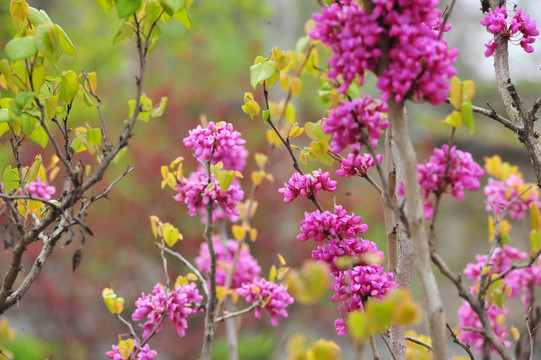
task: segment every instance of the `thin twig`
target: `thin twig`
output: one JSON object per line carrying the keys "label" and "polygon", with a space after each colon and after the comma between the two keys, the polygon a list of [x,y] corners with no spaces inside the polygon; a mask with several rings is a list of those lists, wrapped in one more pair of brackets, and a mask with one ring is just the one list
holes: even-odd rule
{"label": "thin twig", "polygon": [[247,313],[252,311],[253,310],[262,304],[258,301],[257,301],[247,308],[234,312],[228,313],[220,317],[215,319],[215,323],[223,322],[224,321],[228,319],[236,317]]}
{"label": "thin twig", "polygon": [[446,324],[447,328],[450,332],[450,334],[452,338],[454,343],[455,343],[462,347],[467,353],[471,360],[475,360],[474,356],[470,349],[470,346],[466,344],[465,344],[461,341],[458,338],[451,327],[450,328],[449,324]]}
{"label": "thin twig", "polygon": [[383,340],[388,349],[390,354],[393,359],[393,360],[397,360],[390,346],[390,345],[385,337],[381,334],[380,335],[380,336]]}
{"label": "thin twig", "polygon": [[373,357],[373,360],[380,360],[380,357],[378,353],[374,338],[374,336],[371,336],[369,340],[370,345]]}
{"label": "thin twig", "polygon": [[[197,275],[198,279],[201,283],[201,286],[206,296],[208,296],[208,291],[209,291],[207,283],[205,279],[198,269],[194,266],[185,258],[179,253],[172,250],[166,247],[163,247],[164,251],[177,258],[178,259],[185,265],[194,273]],[[159,247],[162,245],[156,242],[155,245]]]}
{"label": "thin twig", "polygon": [[405,340],[409,341],[416,344],[420,345],[426,348],[431,351],[432,351],[432,346],[429,344],[419,339],[409,336],[405,336]]}

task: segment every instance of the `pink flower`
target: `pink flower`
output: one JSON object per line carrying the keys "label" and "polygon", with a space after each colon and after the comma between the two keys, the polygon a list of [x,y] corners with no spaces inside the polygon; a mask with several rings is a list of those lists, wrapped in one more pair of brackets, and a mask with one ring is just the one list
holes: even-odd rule
{"label": "pink flower", "polygon": [[524,180],[515,174],[510,174],[506,180],[502,181],[496,180],[492,178],[488,178],[488,184],[484,187],[484,191],[487,205],[486,210],[498,215],[502,213],[504,208],[508,208],[506,213],[512,218],[519,221],[523,219],[529,209],[530,204],[534,203],[539,207],[541,203],[538,198],[538,194],[535,188],[531,189],[520,197],[517,196],[523,191],[521,190],[525,184]]}
{"label": "pink flower", "polygon": [[26,189],[29,195],[33,197],[37,197],[42,198],[47,200],[51,200],[52,196],[56,190],[54,186],[50,186],[43,182],[41,178],[37,178],[36,180],[26,185]]}
{"label": "pink flower", "polygon": [[339,104],[337,108],[331,110],[330,117],[323,122],[322,127],[325,133],[333,136],[330,144],[332,151],[338,153],[348,146],[360,143],[362,137],[361,132],[364,132],[366,138],[375,149],[383,131],[388,127],[389,123],[384,120],[386,112],[388,111],[387,105],[379,100],[375,99],[368,95],[363,96],[365,97],[355,99],[351,101]]}
{"label": "pink flower", "polygon": [[[535,41],[535,36],[539,35],[539,32],[536,28],[536,21],[530,19],[530,15],[522,12],[522,8],[517,8],[513,17],[509,18],[505,5],[494,9],[494,11],[488,12],[483,20],[481,20],[481,24],[487,27],[488,31],[493,34],[501,34],[504,41],[510,41],[511,43],[518,44],[528,53],[533,52],[534,48],[530,45]],[[492,38],[486,45],[487,49],[485,53],[485,57],[490,57],[500,44],[495,41],[496,38]]]}
{"label": "pink flower", "polygon": [[[341,163],[341,168],[336,171],[336,175],[340,177],[349,177],[353,176],[366,174],[369,168],[376,166],[376,164],[371,154],[366,154],[366,153],[362,156],[359,154],[354,153],[350,153],[347,158],[343,159]],[[381,155],[376,155],[377,163],[382,163],[383,156]]]}
{"label": "pink flower", "polygon": [[189,131],[189,136],[184,139],[185,146],[194,150],[196,156],[202,161],[208,161],[212,153],[212,165],[222,161],[225,169],[231,169],[241,171],[245,165],[248,152],[244,148],[245,140],[241,138],[241,134],[237,131],[233,131],[233,125],[225,122],[221,122],[217,124],[211,121],[206,129],[200,125],[195,129]]}
{"label": "pink flower", "polygon": [[246,283],[236,290],[237,294],[245,298],[246,301],[253,304],[258,302],[259,304],[255,309],[255,315],[257,318],[261,318],[261,312],[263,308],[266,309],[270,316],[271,325],[276,326],[278,325],[278,316],[285,318],[289,317],[286,308],[286,307],[294,302],[294,300],[287,292],[287,287],[270,282],[263,278],[259,278],[250,283]]}
{"label": "pink flower", "polygon": [[199,293],[195,283],[192,283],[181,286],[176,286],[174,290],[165,289],[158,282],[149,296],[142,293],[141,297],[135,302],[136,309],[132,315],[133,321],[140,321],[146,318],[145,324],[139,325],[144,328],[142,338],[147,338],[157,325],[156,333],[162,330],[163,325],[163,321],[160,323],[161,318],[165,313],[176,329],[179,336],[184,337],[187,326],[187,316],[199,311],[198,304],[202,302],[203,298]]}
{"label": "pink flower", "polygon": [[337,182],[330,179],[330,175],[327,171],[323,174],[321,170],[316,170],[309,174],[302,175],[298,173],[294,173],[284,187],[279,189],[278,192],[284,196],[284,202],[289,203],[299,196],[309,199],[312,195],[317,197],[320,190],[331,192],[335,191]]}
{"label": "pink flower", "polygon": [[[249,252],[248,245],[243,245],[240,251],[239,257],[236,268],[231,281],[230,288],[234,289],[239,288],[242,284],[253,281],[260,274],[261,269],[257,261]],[[216,259],[218,266],[216,272],[216,282],[218,286],[224,286],[229,272],[239,245],[238,241],[232,240],[227,240],[224,247],[218,238],[214,238],[214,249],[217,255]],[[200,271],[206,274],[210,271],[210,257],[207,242],[201,244],[199,256],[195,258],[195,262]]]}
{"label": "pink flower", "polygon": [[334,214],[326,210],[322,213],[318,210],[310,213],[305,211],[305,220],[301,220],[301,234],[297,235],[297,240],[301,241],[305,241],[312,238],[317,242],[326,241],[328,237],[332,238],[337,237],[352,237],[357,234],[366,232],[369,227],[365,224],[361,224],[362,218],[353,214],[348,216],[346,212],[341,206],[336,206]]}

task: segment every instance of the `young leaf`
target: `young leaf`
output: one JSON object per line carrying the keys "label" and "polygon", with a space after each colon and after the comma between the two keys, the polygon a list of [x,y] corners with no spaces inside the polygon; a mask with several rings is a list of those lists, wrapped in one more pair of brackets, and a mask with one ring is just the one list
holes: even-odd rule
{"label": "young leaf", "polygon": [[457,110],[461,108],[463,96],[462,98],[462,83],[459,78],[455,76],[452,79],[450,94],[450,101],[451,105],[457,109]]}
{"label": "young leaf", "polygon": [[5,52],[7,57],[10,62],[14,62],[18,60],[22,60],[30,58],[34,56],[37,51],[33,36],[28,36],[21,38],[15,38],[11,40],[6,44],[5,48]]}
{"label": "young leaf", "polygon": [[58,59],[62,55],[62,50],[60,38],[60,32],[55,26],[50,23],[45,23],[36,27],[34,35],[35,44],[40,53],[42,53],[53,65]]}
{"label": "young leaf", "polygon": [[461,113],[460,113],[457,111],[453,111],[442,123],[450,125],[456,128],[459,128],[462,124],[463,121]]}
{"label": "young leaf", "polygon": [[474,120],[472,106],[471,102],[467,101],[464,101],[461,108],[461,113],[462,119],[465,125],[470,129],[470,133],[473,134],[474,130]]}
{"label": "young leaf", "polygon": [[117,10],[119,18],[124,18],[128,17],[132,15],[140,8],[141,4],[141,0],[116,0],[115,2],[115,6]]}
{"label": "young leaf", "polygon": [[269,282],[274,282],[274,281],[276,278],[277,273],[277,269],[276,269],[275,265],[272,265],[270,269],[269,276]]}
{"label": "young leaf", "polygon": [[232,227],[232,231],[234,238],[238,241],[242,241],[246,235],[246,229],[244,226],[238,225],[233,225]]}
{"label": "young leaf", "polygon": [[79,79],[77,75],[72,71],[70,70],[62,74],[60,87],[58,96],[60,100],[66,103],[70,103],[77,94],[79,87]]}
{"label": "young leaf", "polygon": [[93,0],[95,4],[99,6],[105,13],[108,13],[113,6],[114,4],[113,0]]}
{"label": "young leaf", "polygon": [[20,21],[25,22],[28,14],[29,6],[26,2],[25,0],[12,0],[10,4],[10,13],[13,18],[20,20]]}
{"label": "young leaf", "polygon": [[35,129],[34,130],[29,136],[30,139],[35,142],[43,148],[45,148],[46,147],[49,140],[49,138],[44,128],[40,125]]}
{"label": "young leaf", "polygon": [[0,109],[0,123],[8,122],[10,120],[9,111],[8,109]]}
{"label": "young leaf", "polygon": [[264,123],[266,123],[267,122],[270,116],[270,110],[265,110],[262,112]]}
{"label": "young leaf", "polygon": [[65,32],[59,25],[55,25],[55,26],[58,31],[58,33],[60,38],[60,42],[62,46],[63,51],[67,54],[72,56],[76,56],[77,54],[74,46],[72,42]]}
{"label": "young leaf", "polygon": [[265,61],[267,62],[255,64],[250,67],[250,84],[255,90],[258,84],[269,79],[278,72],[279,73],[275,63],[272,61]]}
{"label": "young leaf", "polygon": [[188,0],[163,0],[163,1],[166,5],[172,9],[173,13],[177,13],[186,8]]}

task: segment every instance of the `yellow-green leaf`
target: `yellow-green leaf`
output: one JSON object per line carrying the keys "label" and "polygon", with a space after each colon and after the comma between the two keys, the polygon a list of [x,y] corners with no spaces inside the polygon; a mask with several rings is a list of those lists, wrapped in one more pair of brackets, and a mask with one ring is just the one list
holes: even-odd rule
{"label": "yellow-green leaf", "polygon": [[464,101],[462,105],[460,113],[463,121],[466,126],[470,129],[470,133],[472,133],[473,135],[474,129],[474,118],[473,113],[472,106],[471,102],[468,101]]}
{"label": "yellow-green leaf", "polygon": [[462,124],[463,121],[461,113],[460,113],[457,111],[453,111],[442,123],[450,125],[456,128],[459,128]]}
{"label": "yellow-green leaf", "polygon": [[233,225],[232,228],[232,232],[234,237],[237,241],[241,241],[245,238],[247,230],[244,226],[238,225]]}
{"label": "yellow-green leaf", "polygon": [[275,278],[276,280],[277,270],[276,268],[273,264],[270,269],[269,275],[269,279],[267,279],[271,282],[274,282]]}
{"label": "yellow-green leaf", "polygon": [[168,246],[171,247],[179,240],[182,240],[183,236],[180,233],[178,229],[171,224],[170,223],[167,223],[163,224],[163,237]]}
{"label": "yellow-green leaf", "polygon": [[70,70],[62,74],[60,87],[58,96],[60,100],[66,103],[70,103],[77,94],[79,90],[79,79],[77,75],[72,71]]}
{"label": "yellow-green leaf", "polygon": [[27,4],[25,0],[11,0],[10,7],[10,13],[12,17],[23,22],[25,22],[28,14],[29,5]]}
{"label": "yellow-green leaf", "polygon": [[463,96],[462,98],[462,83],[459,79],[459,78],[455,76],[455,77],[452,78],[450,94],[450,101],[451,105],[457,109],[457,110],[461,108]]}
{"label": "yellow-green leaf", "polygon": [[62,28],[58,25],[54,25],[58,31],[59,36],[63,51],[67,54],[72,56],[76,56],[77,54],[73,43]]}
{"label": "yellow-green leaf", "polygon": [[475,85],[473,81],[471,80],[465,80],[462,84],[462,90],[463,96],[462,100],[471,102],[471,101],[475,94]]}

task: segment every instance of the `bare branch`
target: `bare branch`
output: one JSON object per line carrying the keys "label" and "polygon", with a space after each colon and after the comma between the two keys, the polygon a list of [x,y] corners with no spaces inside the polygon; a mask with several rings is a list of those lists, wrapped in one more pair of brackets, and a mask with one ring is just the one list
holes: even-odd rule
{"label": "bare branch", "polygon": [[224,315],[220,317],[215,319],[216,324],[217,323],[222,322],[235,317],[248,313],[255,309],[257,307],[261,305],[262,304],[258,301],[257,301],[247,308],[244,309],[239,311],[225,314]]}

